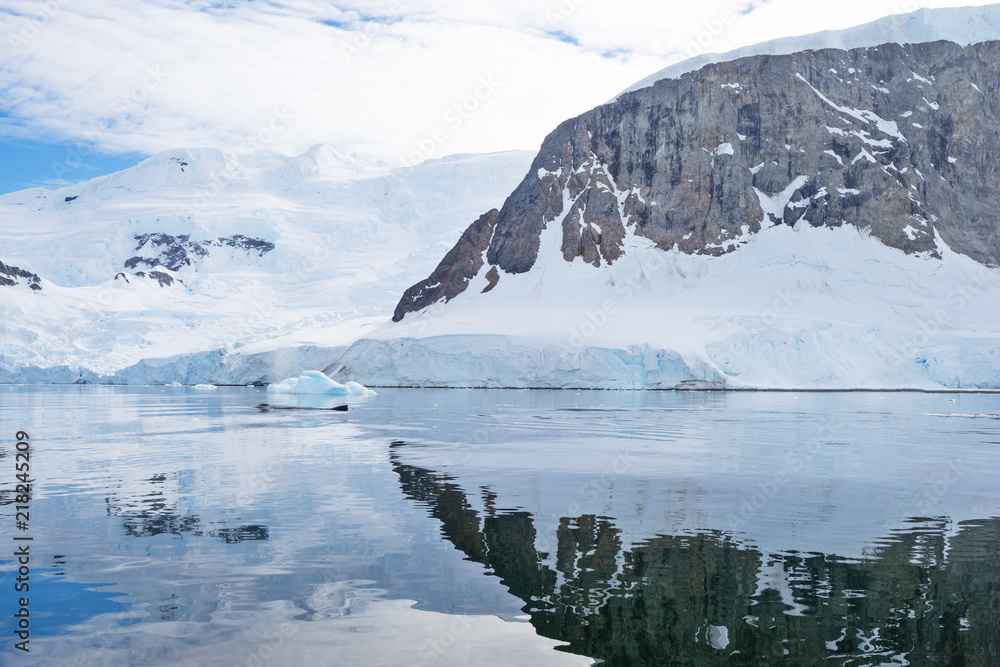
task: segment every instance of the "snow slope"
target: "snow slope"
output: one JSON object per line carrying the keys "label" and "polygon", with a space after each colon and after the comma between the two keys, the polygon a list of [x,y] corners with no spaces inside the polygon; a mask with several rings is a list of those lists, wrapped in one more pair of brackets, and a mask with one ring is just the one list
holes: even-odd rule
{"label": "snow slope", "polygon": [[675,78],[709,64],[762,54],[779,55],[826,48],[847,49],[866,47],[892,42],[903,44],[946,40],[964,45],[1000,39],[1000,3],[991,5],[950,8],[923,8],[910,13],[893,15],[862,25],[835,31],[824,31],[802,36],[789,37],[747,46],[722,54],[702,54],[667,67],[637,82],[621,92],[628,92],[650,86],[660,79]]}
{"label": "snow slope", "polygon": [[[97,381],[116,372],[118,383],[225,381],[243,373],[239,381],[277,380],[329,362],[329,349],[352,342],[371,324],[383,321],[403,289],[427,271],[479,211],[497,205],[524,175],[532,155],[526,152],[454,156],[395,171],[376,169],[326,146],[316,146],[298,157],[263,154],[239,156],[212,149],[179,149],[158,154],[130,169],[58,190],[29,189],[0,197],[0,259],[41,276],[41,291],[0,286],[0,381]],[[168,261],[164,247],[135,238],[141,234],[184,238],[191,263],[170,271],[165,266],[127,265],[135,255]],[[274,246],[271,252],[219,243],[238,235]],[[149,275],[155,272],[176,279],[166,287]],[[266,363],[253,357],[268,354]]]}
{"label": "snow slope", "polygon": [[754,236],[739,251],[719,257],[660,251],[645,239],[630,236],[623,259],[598,269],[578,259],[565,263],[560,253],[561,219],[544,231],[538,265],[526,274],[504,275],[496,287],[484,295],[487,279],[481,275],[457,298],[373,330],[329,371],[350,370],[344,377],[361,378],[374,385],[496,386],[571,388],[656,389],[682,387],[783,388],[1000,388],[1000,271],[985,267],[939,243],[942,260],[902,253],[851,227],[813,228],[807,223],[769,228]]}

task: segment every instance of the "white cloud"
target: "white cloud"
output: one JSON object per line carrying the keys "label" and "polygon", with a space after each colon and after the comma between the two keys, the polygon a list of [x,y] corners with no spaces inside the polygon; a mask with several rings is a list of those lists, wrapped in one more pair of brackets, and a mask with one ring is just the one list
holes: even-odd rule
{"label": "white cloud", "polygon": [[[0,133],[68,141],[93,140],[102,150],[150,152],[181,146],[238,147],[252,137],[269,139],[275,113],[293,118],[269,143],[269,149],[296,153],[315,143],[326,143],[374,156],[391,164],[431,146],[431,155],[534,147],[560,122],[601,103],[635,81],[685,56],[699,35],[716,52],[775,37],[845,27],[913,8],[915,0],[846,0],[823,4],[798,0],[705,0],[699,3],[632,0],[510,0],[505,2],[426,0],[221,2],[168,0],[4,0],[0,6],[0,113]],[[971,4],[938,0],[926,6]]]}

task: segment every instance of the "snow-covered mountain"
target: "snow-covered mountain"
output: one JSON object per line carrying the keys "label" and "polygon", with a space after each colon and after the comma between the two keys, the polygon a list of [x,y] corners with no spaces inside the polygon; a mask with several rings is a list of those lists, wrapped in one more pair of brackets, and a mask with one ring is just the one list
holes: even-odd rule
{"label": "snow-covered mountain", "polygon": [[[158,154],[127,170],[57,190],[32,189],[0,196],[0,381],[90,381],[143,382],[264,381],[330,362],[324,351],[351,342],[368,328],[385,320],[401,291],[429,270],[474,215],[501,201],[522,176],[532,156],[525,152],[455,156],[396,170],[377,169],[327,146],[316,146],[296,158],[264,153],[244,157],[212,149],[179,149]],[[253,359],[266,351],[271,356],[250,370],[237,359]]]}
{"label": "snow-covered mountain", "polygon": [[[1000,388],[1000,184],[994,158],[1000,151],[1000,41],[963,45],[939,42],[755,56],[713,65],[621,95],[617,100],[561,124],[545,141],[526,177],[501,208],[479,217],[426,280],[405,291],[390,325],[356,345],[331,372],[363,374],[370,382],[437,383],[425,368],[444,368],[444,382],[477,385],[667,388],[687,386],[850,388]],[[944,27],[968,11],[941,14]],[[981,34],[982,22],[969,23],[973,35]],[[993,7],[970,15],[995,16]],[[918,15],[935,25],[935,12]]]}
{"label": "snow-covered mountain", "polygon": [[205,148],[166,152],[123,172],[53,192],[35,189],[0,197],[0,381],[271,382],[311,368],[374,386],[917,388],[1000,388],[1000,184],[994,158],[1000,151],[1000,42],[1000,8],[926,10],[845,31],[780,41],[725,56],[712,56],[660,72],[606,104],[558,126],[533,161],[524,153],[453,157],[390,173],[321,145],[296,158],[273,155],[236,156]]}

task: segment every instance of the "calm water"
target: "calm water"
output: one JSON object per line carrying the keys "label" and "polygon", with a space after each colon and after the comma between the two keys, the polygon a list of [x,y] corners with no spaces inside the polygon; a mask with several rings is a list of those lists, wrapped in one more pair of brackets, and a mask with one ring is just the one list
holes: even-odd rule
{"label": "calm water", "polygon": [[[255,410],[268,397],[258,389],[42,387],[0,387],[0,664],[23,665],[814,665],[999,665],[1000,641],[1000,395],[673,393],[386,390],[352,404],[350,413]],[[29,654],[15,650],[13,614],[18,609],[14,536],[31,536]],[[30,433],[34,487],[28,530],[15,527],[14,450],[17,430]]]}

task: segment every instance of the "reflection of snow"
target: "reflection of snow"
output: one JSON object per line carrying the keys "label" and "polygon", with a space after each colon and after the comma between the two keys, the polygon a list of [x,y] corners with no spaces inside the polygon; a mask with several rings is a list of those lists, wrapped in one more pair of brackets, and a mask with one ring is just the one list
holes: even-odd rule
{"label": "reflection of snow", "polygon": [[723,626],[709,626],[707,633],[709,642],[712,647],[720,650],[726,648],[729,644],[729,632],[727,627]]}
{"label": "reflection of snow", "polygon": [[782,603],[788,607],[784,614],[792,616],[808,616],[808,608],[795,600],[788,579],[788,574],[785,570],[785,563],[777,559],[762,566],[757,578],[757,589],[753,596],[758,599],[761,594],[768,588],[779,593]]}

